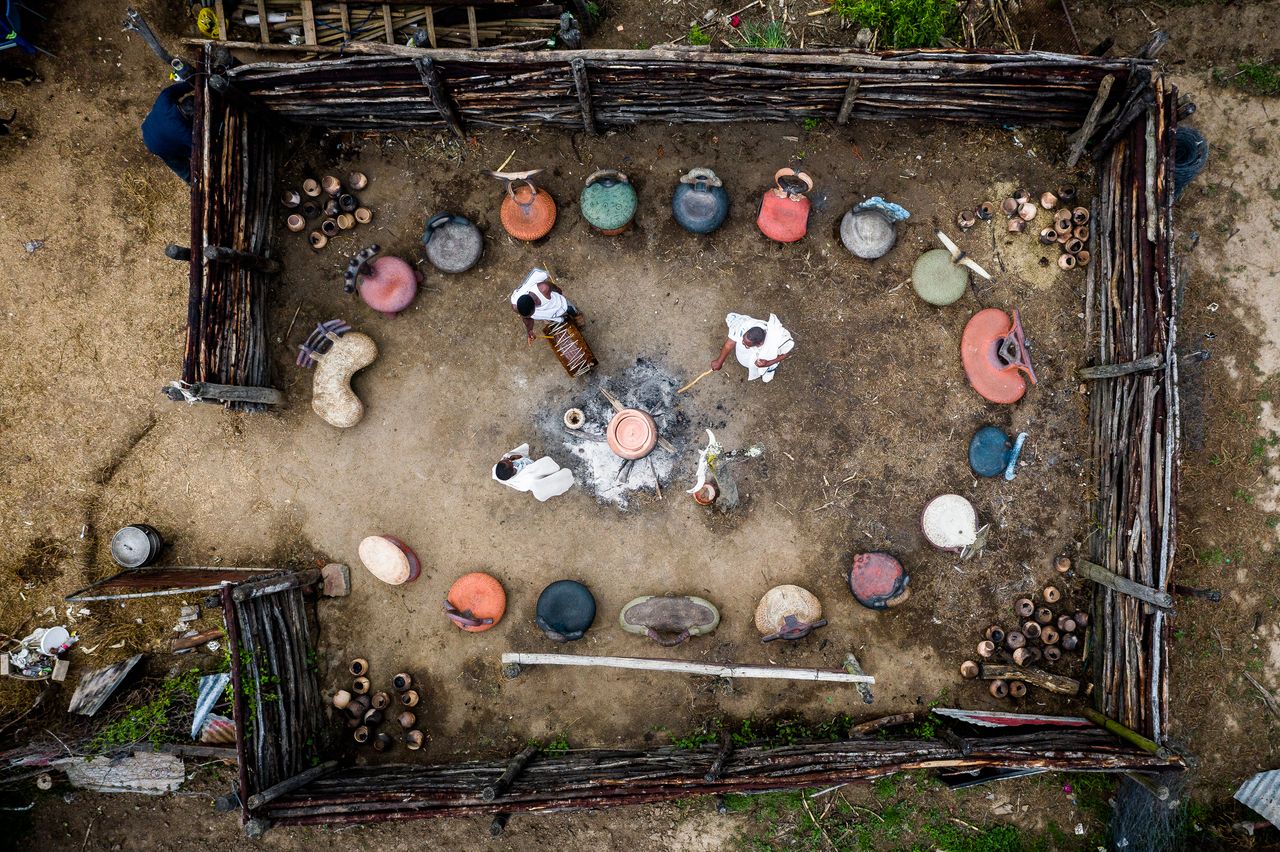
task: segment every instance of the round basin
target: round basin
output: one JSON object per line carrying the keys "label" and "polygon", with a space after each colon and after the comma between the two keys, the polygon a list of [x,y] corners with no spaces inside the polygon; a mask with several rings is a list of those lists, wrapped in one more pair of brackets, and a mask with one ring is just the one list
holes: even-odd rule
{"label": "round basin", "polygon": [[610,449],[621,458],[633,460],[643,458],[651,452],[656,444],[658,435],[655,421],[649,413],[636,409],[624,409],[615,414],[607,427],[606,438]]}

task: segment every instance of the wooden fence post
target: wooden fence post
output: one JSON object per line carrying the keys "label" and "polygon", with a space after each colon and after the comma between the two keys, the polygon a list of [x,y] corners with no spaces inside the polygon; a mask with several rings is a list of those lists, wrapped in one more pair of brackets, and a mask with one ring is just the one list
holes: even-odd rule
{"label": "wooden fence post", "polygon": [[580,58],[573,58],[570,63],[576,92],[582,114],[584,127],[586,131],[593,134],[597,133],[590,96],[589,82],[584,60]]}
{"label": "wooden fence post", "polygon": [[431,58],[423,57],[414,60],[414,64],[418,68],[422,81],[427,88],[433,103],[439,113],[459,141],[465,142],[465,136],[460,118],[455,107],[449,98],[434,62]]}

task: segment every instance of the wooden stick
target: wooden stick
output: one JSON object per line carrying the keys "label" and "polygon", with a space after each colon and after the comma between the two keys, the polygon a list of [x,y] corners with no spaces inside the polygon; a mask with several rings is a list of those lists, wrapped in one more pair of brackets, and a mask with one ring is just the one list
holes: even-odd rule
{"label": "wooden stick", "polygon": [[301,4],[303,19],[303,24],[304,40],[307,45],[317,45],[317,40],[314,11],[313,0],[301,0]]}
{"label": "wooden stick", "polygon": [[186,637],[176,637],[171,642],[171,651],[177,651],[184,650],[197,647],[211,640],[217,639],[222,636],[224,631],[220,628],[213,628],[213,629],[198,633],[192,636]]}
{"label": "wooden stick", "polygon": [[733,736],[727,731],[722,731],[721,736],[721,742],[715,758],[710,767],[703,777],[704,782],[713,783],[721,777],[725,765],[733,749]]}
{"label": "wooden stick", "polygon": [[856,100],[859,88],[861,84],[861,79],[856,77],[851,79],[846,89],[837,117],[837,124],[842,126],[847,124]]}
{"label": "wooden stick", "polygon": [[980,668],[980,677],[987,680],[1003,679],[1023,681],[1055,693],[1072,696],[1078,694],[1080,687],[1079,682],[1071,678],[1046,672],[1038,668],[999,664],[982,664]]}
{"label": "wooden stick", "polygon": [[[866,674],[856,657],[852,652],[847,653],[843,662],[844,669],[849,673],[855,675],[864,675]],[[870,689],[866,684],[860,683],[858,686],[858,690],[865,704],[871,704],[874,700],[873,695]]]}
{"label": "wooden stick", "polygon": [[675,393],[683,393],[687,391],[699,382],[703,378],[715,371],[711,369],[708,369],[700,374],[693,380],[684,386],[678,389]]}
{"label": "wooden stick", "polygon": [[1173,756],[1173,752],[1167,748],[1105,716],[1091,707],[1086,706],[1081,709],[1081,714],[1095,724],[1134,746],[1163,759],[1167,759]]}
{"label": "wooden stick", "polygon": [[414,64],[418,69],[422,82],[426,85],[432,101],[439,114],[459,141],[465,142],[466,138],[456,109],[449,99],[435,64],[431,58],[421,57],[414,60]]}
{"label": "wooden stick", "polygon": [[261,792],[253,795],[248,798],[247,806],[250,811],[255,811],[284,795],[307,785],[336,771],[339,765],[338,761],[330,760],[308,769]]}
{"label": "wooden stick", "polygon": [[1144,585],[1117,574],[1100,565],[1084,559],[1077,559],[1076,570],[1084,577],[1118,592],[1164,610],[1172,609],[1174,603],[1173,597],[1168,593]]}
{"label": "wooden stick", "polygon": [[539,746],[535,744],[527,746],[510,761],[502,775],[492,785],[487,785],[482,789],[481,797],[483,801],[490,802],[505,794],[510,788],[520,773],[539,750]]}
{"label": "wooden stick", "polygon": [[570,65],[576,93],[582,114],[584,129],[589,133],[593,134],[597,133],[591,101],[591,96],[585,61],[580,58],[576,57],[571,59]]}
{"label": "wooden stick", "polygon": [[852,675],[844,671],[787,667],[739,665],[722,666],[663,659],[536,653],[503,653],[501,659],[503,665],[557,665],[613,668],[678,673],[726,678],[760,678],[845,683],[875,683],[875,678],[864,675]]}
{"label": "wooden stick", "polygon": [[1100,83],[1097,93],[1082,125],[1072,137],[1073,141],[1067,164],[1068,168],[1073,168],[1079,160],[1089,139],[1094,134],[1104,106],[1108,98],[1115,79],[1114,75],[1108,73]]}
{"label": "wooden stick", "polygon": [[1142,358],[1121,364],[1111,364],[1080,368],[1077,373],[1080,379],[1091,380],[1114,378],[1121,376],[1158,369],[1164,366],[1164,356],[1159,353],[1153,353]]}

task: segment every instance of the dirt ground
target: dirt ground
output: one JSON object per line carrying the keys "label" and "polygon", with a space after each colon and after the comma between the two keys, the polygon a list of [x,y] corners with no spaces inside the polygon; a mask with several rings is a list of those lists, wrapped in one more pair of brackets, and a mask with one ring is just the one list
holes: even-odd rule
{"label": "dirt ground", "polygon": [[[503,649],[554,650],[531,625],[532,603],[545,582],[570,575],[590,582],[601,604],[595,629],[574,652],[646,654],[654,649],[612,627],[617,608],[634,594],[670,590],[706,595],[722,606],[721,630],[682,651],[691,658],[835,666],[849,648],[880,678],[874,714],[936,701],[982,707],[989,697],[951,674],[1002,604],[1049,580],[1048,558],[1076,540],[1082,516],[1083,402],[1072,384],[1082,279],[1041,273],[1027,241],[1000,244],[1008,274],[950,309],[927,309],[905,285],[910,263],[957,210],[1017,184],[1055,185],[1056,139],[1021,132],[886,125],[638,130],[599,139],[541,134],[485,134],[460,165],[434,140],[409,136],[291,160],[286,175],[356,162],[371,174],[377,240],[411,258],[424,217],[445,205],[472,214],[488,231],[488,254],[472,275],[446,280],[433,273],[410,313],[387,320],[341,295],[338,245],[319,257],[294,244],[276,301],[277,382],[291,401],[280,415],[242,417],[165,402],[156,390],[179,372],[186,269],[162,257],[165,242],[186,243],[186,189],[142,148],[136,129],[162,79],[149,52],[115,28],[122,8],[55,9],[41,43],[64,59],[35,61],[45,81],[27,88],[0,83],[0,106],[18,108],[15,135],[0,141],[0,193],[37,202],[0,210],[0,262],[19,273],[0,294],[7,341],[0,363],[0,412],[6,475],[0,483],[0,522],[11,543],[0,566],[15,592],[0,601],[0,628],[18,635],[65,612],[60,596],[108,572],[105,539],[119,524],[146,519],[170,535],[174,564],[305,564],[320,556],[352,561],[360,536],[381,529],[411,541],[427,567],[418,585],[390,593],[359,575],[353,598],[323,606],[329,684],[354,650],[372,658],[376,676],[406,664],[432,684],[431,757],[502,750],[529,737],[564,736],[576,745],[666,737],[716,715],[735,718],[782,706],[814,717],[861,707],[837,691],[751,684],[730,695],[671,678],[599,677],[545,669],[505,683],[494,660]],[[1072,8],[1093,42],[1116,26],[1120,49],[1146,41],[1144,11],[1175,32],[1166,59],[1183,64],[1215,157],[1177,211],[1186,251],[1197,232],[1183,324],[1188,347],[1212,349],[1213,359],[1184,373],[1189,404],[1179,570],[1183,582],[1222,589],[1224,604],[1181,603],[1175,626],[1174,710],[1178,739],[1200,758],[1197,794],[1222,802],[1245,774],[1271,766],[1277,735],[1245,672],[1272,689],[1280,682],[1274,555],[1275,413],[1274,258],[1266,238],[1277,222],[1273,101],[1242,98],[1207,84],[1208,66],[1266,52],[1257,21],[1275,20],[1276,3],[1223,6]],[[777,311],[800,345],[771,386],[745,385],[735,364],[699,385],[681,408],[692,423],[712,425],[727,445],[763,443],[766,456],[741,470],[748,503],[736,517],[708,516],[680,493],[693,475],[693,450],[677,466],[663,502],[639,495],[625,513],[578,490],[545,506],[491,483],[486,470],[499,453],[528,438],[553,456],[564,451],[532,424],[582,398],[543,346],[526,349],[504,297],[533,262],[550,265],[588,316],[586,331],[608,377],[646,356],[678,378],[696,376],[720,342],[726,310]],[[180,837],[194,849],[237,844],[236,820],[212,814],[198,784],[194,795],[142,802],[98,796],[41,799],[35,844],[125,849]],[[500,847],[632,845],[714,849],[754,834],[748,819],[700,804],[526,820]],[[377,339],[384,354],[357,384],[371,409],[360,429],[336,434],[307,410],[307,375],[291,366],[291,350],[316,320],[342,316]],[[995,412],[968,389],[953,357],[965,316],[980,304],[1022,308],[1041,382],[1017,408]],[[525,249],[497,236],[497,185],[477,175],[516,149],[515,167],[547,166],[563,219],[546,245]],[[753,232],[749,219],[769,170],[798,158],[818,181],[814,227],[801,247],[773,247]],[[914,518],[929,495],[953,490],[968,495],[996,529],[985,556],[959,567],[921,542]],[[177,606],[73,613],[85,637],[76,670],[160,646]],[[833,625],[794,648],[760,648],[749,620],[756,598],[775,582],[802,582],[822,597]],[[679,233],[664,211],[676,175],[693,164],[713,165],[733,192],[734,219],[709,242]],[[876,192],[914,211],[892,256],[873,267],[849,259],[831,232],[839,211]],[[613,240],[589,234],[573,203],[583,175],[600,165],[626,169],[641,190],[637,229]],[[510,596],[509,620],[486,636],[458,637],[436,608],[451,579],[477,567],[502,575]],[[893,550],[912,570],[913,600],[888,615],[861,610],[849,598],[841,574],[855,550]],[[1026,465],[1015,483],[973,483],[962,454],[968,434],[986,421],[1031,432]],[[997,792],[1033,804],[1001,817],[985,798],[944,797],[959,819],[1071,825],[1078,816],[1054,789],[1028,781]],[[623,47],[668,40],[686,28],[619,3],[600,43]],[[420,831],[360,830],[360,845],[420,846]],[[312,846],[322,831],[268,834],[274,848]],[[978,228],[962,241],[991,269],[988,237]],[[9,681],[3,706],[24,707],[34,690]],[[439,835],[483,836],[483,825],[456,824]],[[591,705],[604,685],[611,713]],[[652,544],[679,539],[677,555]]]}

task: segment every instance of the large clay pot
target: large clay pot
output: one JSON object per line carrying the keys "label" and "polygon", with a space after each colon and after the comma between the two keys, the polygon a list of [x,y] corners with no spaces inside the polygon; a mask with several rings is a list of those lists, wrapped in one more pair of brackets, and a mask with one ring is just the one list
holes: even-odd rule
{"label": "large clay pot", "polygon": [[968,322],[962,335],[961,351],[962,363],[967,377],[972,387],[988,401],[1003,404],[1011,404],[1020,400],[1025,393],[1027,383],[1036,384],[1036,377],[1027,354],[1018,312],[1014,312],[1012,320],[1004,311],[993,307],[978,312]]}
{"label": "large clay pot", "polygon": [[530,242],[543,238],[550,232],[556,221],[557,211],[555,202],[549,193],[536,187],[531,181],[525,180],[517,184],[511,180],[506,183],[507,196],[503,200],[500,213],[501,222],[509,234],[519,240]]}
{"label": "large clay pot", "polygon": [[855,256],[865,259],[878,259],[887,253],[896,242],[896,223],[878,209],[851,209],[844,215],[840,227],[840,235],[843,245]]}
{"label": "large clay pot", "polygon": [[590,225],[605,235],[618,235],[630,227],[638,205],[637,193],[625,174],[615,170],[602,169],[595,172],[587,178],[579,200],[581,212]]}
{"label": "large clay pot", "polygon": [[428,261],[441,272],[456,274],[468,271],[477,263],[483,252],[483,236],[478,228],[464,216],[442,211],[427,222],[422,238]]}
{"label": "large clay pot", "polygon": [[790,243],[798,241],[806,235],[811,201],[804,195],[813,188],[813,180],[806,174],[786,167],[774,174],[775,186],[764,193],[757,219],[758,228],[765,236],[777,242]]}
{"label": "large clay pot", "polygon": [[548,585],[540,595],[536,605],[536,624],[550,640],[558,642],[574,641],[581,639],[594,620],[596,612],[596,601],[587,587],[581,583],[571,580],[561,580]]}
{"label": "large clay pot", "polygon": [[619,617],[620,626],[627,632],[646,636],[658,644],[668,647],[677,645],[692,637],[707,635],[717,628],[721,616],[713,604],[699,596],[645,596],[633,599],[624,606]]}
{"label": "large clay pot", "polygon": [[414,551],[396,537],[382,535],[368,536],[361,541],[358,550],[361,561],[373,576],[390,585],[402,585],[416,580],[420,574],[420,563]]}
{"label": "large clay pot", "polygon": [[656,445],[658,433],[656,424],[651,415],[638,409],[624,409],[615,414],[606,429],[606,439],[609,447],[618,456],[625,459],[639,459],[648,455]]}
{"label": "large clay pot", "polygon": [[795,640],[805,637],[813,630],[826,625],[826,620],[822,618],[822,607],[817,597],[803,587],[787,584],[772,588],[763,596],[755,612],[755,626],[762,635],[762,643],[780,639]]}
{"label": "large clay pot", "polygon": [[884,609],[895,606],[907,600],[910,594],[908,586],[909,578],[899,560],[886,553],[874,552],[855,555],[848,576],[849,589],[858,602],[871,609]]}
{"label": "large clay pot", "polygon": [[375,257],[382,248],[375,244],[356,254],[349,262],[344,278],[344,287],[347,292],[358,290],[362,299],[375,310],[388,315],[395,315],[409,306],[416,294],[421,274],[404,260],[392,256]]}
{"label": "large clay pot", "polygon": [[955,263],[951,254],[945,249],[935,249],[924,252],[917,260],[912,271],[912,281],[914,290],[921,299],[936,306],[944,306],[952,304],[963,296],[969,281],[969,271],[965,266]]}
{"label": "large clay pot", "polygon": [[720,178],[710,168],[694,168],[680,178],[673,195],[672,204],[673,215],[678,224],[689,232],[697,234],[708,234],[718,229],[726,219],[729,211],[729,198]]}
{"label": "large clay pot", "polygon": [[468,632],[482,632],[490,629],[500,621],[506,609],[506,593],[496,578],[482,572],[473,572],[460,577],[450,588],[443,606],[446,615],[461,629]]}
{"label": "large clay pot", "polygon": [[921,526],[926,539],[935,547],[945,550],[959,552],[977,541],[977,515],[973,506],[964,496],[953,494],[944,494],[935,498],[928,503],[922,515]]}

